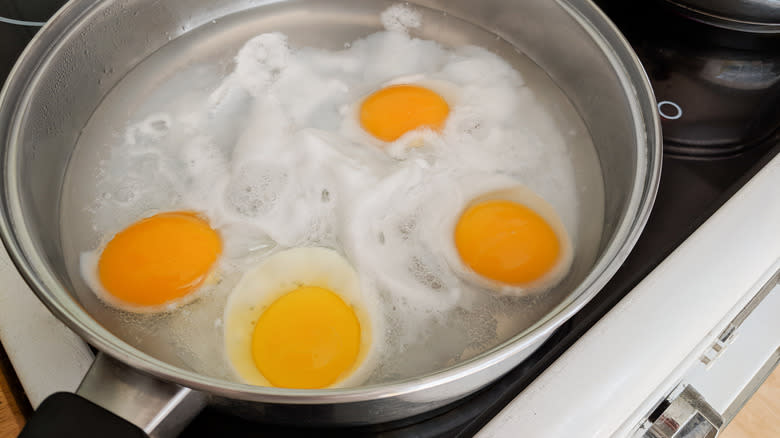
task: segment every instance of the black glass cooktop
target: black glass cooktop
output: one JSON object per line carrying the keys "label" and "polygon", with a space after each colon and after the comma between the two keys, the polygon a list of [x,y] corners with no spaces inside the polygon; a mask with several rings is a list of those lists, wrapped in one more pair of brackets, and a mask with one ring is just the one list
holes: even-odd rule
{"label": "black glass cooktop", "polygon": [[[395,423],[362,428],[313,430],[250,422],[210,408],[201,413],[180,436],[184,437],[231,436],[293,436],[469,437],[476,432],[622,298],[650,271],[780,150],[780,39],[772,36],[756,36],[713,29],[688,19],[652,0],[633,2],[603,0],[598,3],[627,37],[643,62],[656,92],[664,133],[664,152],[662,176],[657,199],[648,223],[635,248],[617,274],[589,304],[555,332],[553,336],[527,360],[490,386],[452,405],[424,416]],[[36,27],[8,23],[0,21],[0,79],[4,81],[14,62],[36,31]],[[64,2],[60,0],[0,0],[0,17],[29,21],[44,21]]]}

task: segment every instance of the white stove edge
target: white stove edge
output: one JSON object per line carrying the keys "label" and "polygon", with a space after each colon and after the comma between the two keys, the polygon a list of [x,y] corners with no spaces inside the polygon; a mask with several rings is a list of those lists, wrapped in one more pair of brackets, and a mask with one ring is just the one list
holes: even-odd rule
{"label": "white stove edge", "polygon": [[[515,437],[519,433],[540,438],[577,437],[629,437],[654,407],[682,382],[724,329],[760,290],[777,280],[776,274],[780,268],[780,155],[769,163],[617,305],[477,434],[479,438]],[[769,333],[773,352],[780,344],[780,332]]]}
{"label": "white stove edge", "polygon": [[4,248],[0,252],[0,312],[0,339],[21,384],[31,404],[35,408],[50,394],[60,391],[74,391],[87,371],[93,360],[93,354],[86,344],[74,333],[52,315],[29,288],[18,272]]}

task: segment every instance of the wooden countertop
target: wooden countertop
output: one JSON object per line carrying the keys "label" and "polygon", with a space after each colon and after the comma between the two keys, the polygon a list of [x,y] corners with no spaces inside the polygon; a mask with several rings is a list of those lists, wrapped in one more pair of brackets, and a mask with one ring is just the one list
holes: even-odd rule
{"label": "wooden countertop", "polygon": [[5,352],[0,344],[0,438],[7,438],[16,437],[24,424],[25,417],[31,410],[9,363]]}
{"label": "wooden countertop", "polygon": [[780,437],[780,367],[778,367],[767,379],[720,436],[720,438],[761,438]]}

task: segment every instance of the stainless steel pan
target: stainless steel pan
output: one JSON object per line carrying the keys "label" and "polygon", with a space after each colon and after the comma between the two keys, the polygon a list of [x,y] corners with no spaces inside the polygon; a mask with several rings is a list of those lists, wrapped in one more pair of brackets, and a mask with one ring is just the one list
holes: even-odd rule
{"label": "stainless steel pan", "polygon": [[[525,332],[471,360],[434,373],[395,383],[347,389],[295,390],[247,386],[204,376],[158,359],[124,341],[95,319],[73,294],[73,280],[66,270],[61,241],[60,200],[64,173],[78,136],[99,103],[127,72],[158,49],[190,31],[229,14],[252,10],[260,19],[258,28],[273,28],[281,15],[299,30],[290,35],[332,46],[379,29],[378,12],[392,4],[384,1],[334,0],[330,1],[190,0],[72,0],[37,34],[16,65],[0,97],[0,147],[2,158],[0,231],[8,252],[33,290],[54,314],[101,352],[77,394],[108,409],[155,436],[174,435],[206,402],[224,407],[234,413],[266,421],[308,425],[377,423],[403,418],[438,408],[481,388],[517,365],[600,290],[627,256],[647,220],[657,187],[661,164],[660,130],[652,91],[641,66],[628,44],[603,14],[588,0],[532,0],[520,1],[420,0],[416,4],[483,28],[530,56],[560,87],[580,113],[596,145],[604,180],[605,218],[597,260],[581,268],[566,295]],[[50,413],[70,409],[74,415],[87,412],[94,417],[80,423],[83,428],[100,422],[92,406],[63,396],[45,402],[27,430],[28,437],[54,426],[63,434],[68,425],[57,423]],[[468,37],[445,25],[440,31],[468,43]]]}

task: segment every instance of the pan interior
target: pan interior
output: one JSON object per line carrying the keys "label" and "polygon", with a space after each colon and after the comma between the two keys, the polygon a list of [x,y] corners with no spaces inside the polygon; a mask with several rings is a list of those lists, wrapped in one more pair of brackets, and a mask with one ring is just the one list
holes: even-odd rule
{"label": "pan interior", "polygon": [[[139,315],[115,310],[99,301],[81,276],[80,255],[97,247],[109,231],[94,224],[114,220],[116,227],[128,224],[128,218],[121,215],[111,216],[110,202],[131,202],[124,187],[106,187],[101,169],[111,157],[111,149],[122,142],[128,126],[163,110],[180,96],[202,100],[233,70],[235,54],[248,39],[265,32],[281,32],[287,35],[291,46],[340,50],[353,41],[383,29],[378,15],[388,4],[377,2],[349,2],[348,8],[340,1],[316,2],[287,1],[260,6],[221,17],[177,36],[126,72],[111,72],[122,78],[106,94],[82,130],[69,161],[59,203],[61,246],[72,294],[101,325],[132,346],[170,364],[213,377],[233,380],[221,350],[222,334],[219,324],[226,293],[197,301],[174,312],[150,315]],[[433,40],[452,49],[470,44],[486,48],[514,66],[537,98],[539,110],[546,112],[561,131],[569,133],[566,150],[573,169],[572,182],[577,189],[576,226],[571,232],[576,253],[571,271],[559,285],[548,292],[521,298],[492,298],[491,306],[503,308],[509,317],[498,321],[490,315],[474,315],[430,320],[414,342],[389,342],[380,369],[371,376],[368,383],[390,382],[430,373],[487,351],[532,326],[561,304],[590,272],[601,250],[605,206],[604,181],[597,151],[581,115],[552,78],[519,49],[492,32],[442,12],[415,6],[422,15],[422,26],[411,30],[412,37]],[[103,208],[95,208],[95,200],[106,201]]]}

